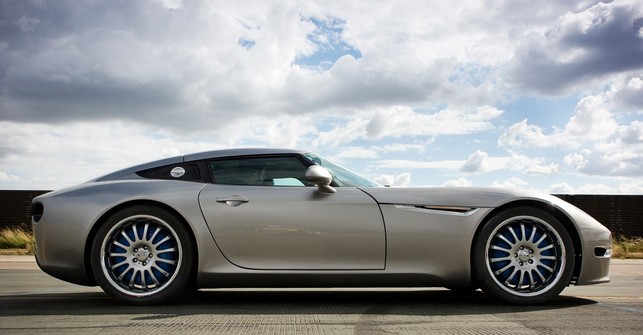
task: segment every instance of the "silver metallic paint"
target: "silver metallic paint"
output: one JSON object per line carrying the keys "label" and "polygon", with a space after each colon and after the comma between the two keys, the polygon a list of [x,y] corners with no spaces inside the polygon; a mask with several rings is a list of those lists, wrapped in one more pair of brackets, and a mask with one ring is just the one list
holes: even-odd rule
{"label": "silver metallic paint", "polygon": [[[195,237],[198,259],[197,286],[202,287],[257,286],[467,286],[471,277],[470,260],[471,242],[478,227],[494,209],[518,201],[536,201],[561,211],[573,225],[580,237],[582,257],[577,285],[609,282],[609,257],[594,256],[594,247],[611,248],[611,234],[605,227],[577,208],[555,197],[513,190],[449,188],[350,188],[352,192],[364,192],[378,202],[385,223],[381,232],[378,228],[356,229],[356,233],[366,233],[366,237],[353,248],[377,245],[372,253],[368,251],[349,261],[338,260],[340,252],[328,250],[334,261],[323,263],[319,252],[316,257],[322,269],[303,270],[294,268],[293,264],[304,265],[304,255],[293,256],[285,263],[272,262],[270,270],[247,269],[234,265],[224,255],[231,241],[243,242],[242,232],[250,232],[253,217],[241,221],[246,227],[232,228],[231,221],[222,223],[216,220],[229,214],[215,213],[217,208],[250,210],[254,195],[247,196],[249,201],[235,208],[216,202],[217,194],[210,191],[220,186],[192,182],[145,180],[134,173],[138,170],[199,159],[230,156],[269,154],[297,154],[301,150],[241,149],[204,153],[162,160],[119,171],[75,187],[45,194],[33,200],[44,205],[43,217],[35,224],[37,247],[36,257],[41,268],[52,276],[78,284],[94,285],[86,259],[94,227],[113,209],[135,202],[150,202],[169,208],[180,215]],[[282,213],[294,212],[292,222],[309,219],[306,209],[317,215],[316,224],[324,224],[330,220],[334,226],[344,213],[356,221],[366,212],[371,222],[377,221],[371,211],[355,210],[347,206],[333,213],[312,206],[323,201],[312,201],[299,212],[297,204],[284,204],[274,201],[265,203],[253,212],[254,220],[267,218],[261,212],[270,209]],[[268,229],[271,224],[282,230],[284,236],[306,236],[320,247],[324,244],[312,237],[315,233],[330,234],[337,231],[345,241],[350,241],[348,232],[330,227],[317,229],[309,221],[301,232],[290,233],[274,213],[260,229]],[[261,268],[262,255],[252,254],[243,256],[243,251],[233,250],[234,257],[242,257],[245,266]],[[426,205],[478,208],[472,212],[464,213],[418,208]],[[385,245],[385,268],[377,260],[382,252],[381,244]],[[371,270],[355,269],[361,258]],[[278,243],[280,233],[272,232],[272,243]],[[218,195],[237,195],[229,190]],[[314,198],[315,188],[306,188]],[[324,194],[323,197],[335,197],[339,194]],[[208,216],[208,225],[201,210]],[[260,251],[265,245],[253,251]]]}
{"label": "silver metallic paint", "polygon": [[[243,268],[269,270],[335,270],[384,269],[386,252],[384,224],[378,204],[369,196],[357,188],[338,188],[336,193],[331,194],[321,193],[314,187],[247,186],[229,185],[206,185],[202,190],[199,200],[208,225],[221,251],[231,263]],[[219,202],[216,199],[227,199],[234,196],[246,198],[248,202],[235,206]]]}
{"label": "silver metallic paint", "polygon": [[92,229],[111,210],[121,205],[136,202],[150,202],[169,207],[185,220],[196,239],[199,256],[218,252],[200,211],[197,196],[204,184],[177,181],[131,180],[123,181],[89,183],[69,189],[47,193],[35,200],[43,204],[45,208],[41,221],[34,223],[36,239],[36,259],[43,270],[55,277],[71,282],[84,285],[94,285],[86,262]]}

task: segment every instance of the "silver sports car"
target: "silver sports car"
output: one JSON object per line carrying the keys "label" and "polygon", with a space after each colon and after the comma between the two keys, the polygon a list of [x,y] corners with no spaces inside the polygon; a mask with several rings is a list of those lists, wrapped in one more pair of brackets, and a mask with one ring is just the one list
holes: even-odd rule
{"label": "silver sports car", "polygon": [[80,185],[39,196],[33,201],[33,219],[36,237],[36,258],[43,271],[59,279],[82,285],[97,285],[114,298],[127,304],[156,304],[175,298],[187,289],[233,287],[445,287],[453,289],[480,289],[500,301],[521,304],[538,304],[554,298],[569,284],[584,285],[608,282],[612,235],[604,226],[577,208],[553,196],[521,191],[484,188],[401,188],[383,187],[311,152],[292,150],[256,149],[215,151],[165,159],[115,172]]}

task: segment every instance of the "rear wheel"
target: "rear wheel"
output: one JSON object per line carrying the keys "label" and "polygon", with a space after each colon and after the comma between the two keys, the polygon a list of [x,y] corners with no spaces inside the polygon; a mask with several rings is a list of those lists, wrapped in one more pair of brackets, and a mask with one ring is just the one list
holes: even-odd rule
{"label": "rear wheel", "polygon": [[150,206],[134,206],[120,211],[111,216],[99,229],[93,242],[91,253],[91,265],[95,278],[104,291],[119,301],[129,304],[156,304],[173,299],[187,288],[192,266],[192,244],[190,236],[181,221],[171,213],[163,209]]}
{"label": "rear wheel", "polygon": [[500,212],[485,223],[474,240],[473,267],[476,279],[483,291],[505,302],[520,304],[536,304],[545,302],[557,296],[570,282],[574,265],[574,255],[572,242],[569,234],[561,222],[548,212],[536,208],[526,207],[519,207]]}

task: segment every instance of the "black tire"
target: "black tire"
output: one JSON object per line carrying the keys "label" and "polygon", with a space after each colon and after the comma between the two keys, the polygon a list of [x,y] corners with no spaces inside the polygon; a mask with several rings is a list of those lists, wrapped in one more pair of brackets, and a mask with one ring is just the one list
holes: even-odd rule
{"label": "black tire", "polygon": [[180,220],[170,212],[158,207],[140,205],[123,209],[109,217],[98,230],[92,244],[91,253],[91,267],[97,282],[105,292],[120,302],[132,305],[146,305],[157,304],[169,301],[177,297],[189,286],[193,263],[193,247],[190,235]]}
{"label": "black tire", "polygon": [[575,258],[571,237],[562,223],[551,214],[541,209],[529,207],[518,207],[505,210],[491,217],[482,227],[474,239],[472,261],[473,272],[476,281],[484,292],[504,302],[526,305],[543,303],[557,296],[571,281]]}

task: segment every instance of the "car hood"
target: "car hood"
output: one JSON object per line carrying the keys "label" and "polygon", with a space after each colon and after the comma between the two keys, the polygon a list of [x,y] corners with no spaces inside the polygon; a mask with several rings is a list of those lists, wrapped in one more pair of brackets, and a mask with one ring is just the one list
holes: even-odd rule
{"label": "car hood", "polygon": [[455,188],[451,187],[423,188],[399,188],[388,187],[384,188],[360,188],[365,192],[372,196],[379,204],[391,204],[425,206],[453,206],[477,208],[495,208],[512,201],[521,200],[535,200],[552,204],[558,204],[560,199],[546,194],[542,194],[534,192],[509,189],[491,188]]}

